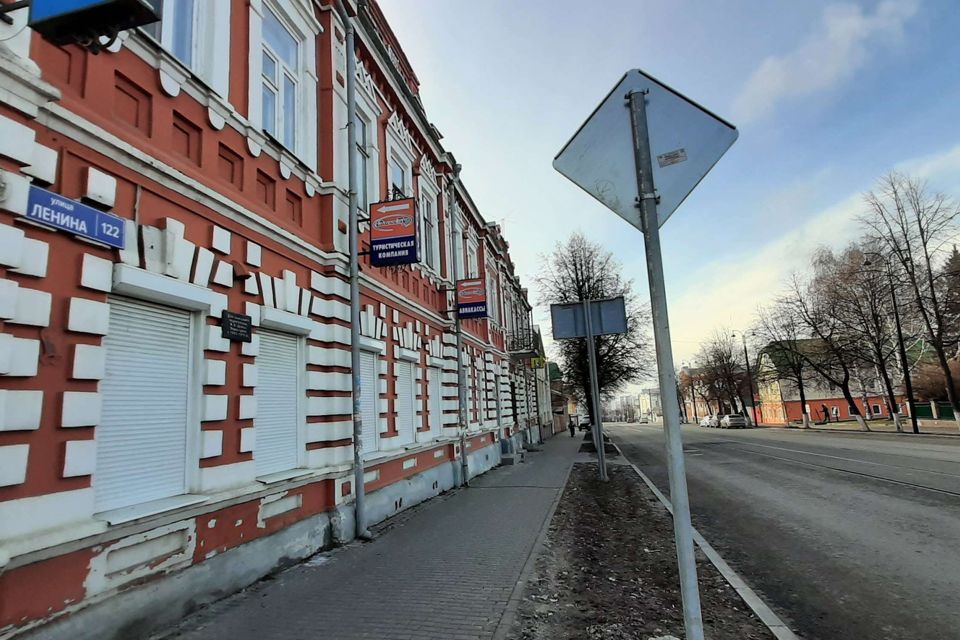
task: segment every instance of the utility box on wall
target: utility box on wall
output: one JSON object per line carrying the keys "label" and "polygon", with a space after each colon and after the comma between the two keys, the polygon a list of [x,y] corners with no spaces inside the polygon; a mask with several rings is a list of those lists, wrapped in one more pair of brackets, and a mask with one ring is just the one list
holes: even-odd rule
{"label": "utility box on wall", "polygon": [[29,26],[46,39],[56,44],[82,43],[103,36],[113,37],[120,31],[160,21],[162,0],[32,0],[30,7],[30,19]]}

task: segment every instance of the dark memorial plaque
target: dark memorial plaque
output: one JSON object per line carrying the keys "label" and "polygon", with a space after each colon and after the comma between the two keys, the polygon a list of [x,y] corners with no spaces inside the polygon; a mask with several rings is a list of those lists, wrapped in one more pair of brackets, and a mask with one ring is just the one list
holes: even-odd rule
{"label": "dark memorial plaque", "polygon": [[224,310],[221,315],[221,323],[222,337],[231,341],[247,342],[251,342],[252,338],[252,321],[251,316]]}

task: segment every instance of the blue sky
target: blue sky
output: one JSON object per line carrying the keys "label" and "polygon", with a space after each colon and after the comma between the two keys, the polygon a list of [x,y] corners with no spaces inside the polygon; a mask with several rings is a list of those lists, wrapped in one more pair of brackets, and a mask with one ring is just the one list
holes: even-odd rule
{"label": "blue sky", "polygon": [[576,228],[612,250],[646,296],[646,277],[641,234],[551,169],[551,159],[626,70],[638,66],[737,125],[741,138],[663,228],[663,249],[676,362],[689,359],[715,326],[747,327],[757,306],[770,298],[791,270],[802,268],[811,251],[821,243],[842,244],[859,235],[855,218],[862,210],[861,195],[882,174],[898,167],[928,178],[934,186],[960,198],[960,28],[960,5],[954,0],[896,0],[849,2],[765,0],[606,0],[588,3],[560,0],[381,0],[381,5],[421,80],[424,106],[464,168],[463,179],[486,219],[501,222],[522,279],[531,287],[542,254]]}

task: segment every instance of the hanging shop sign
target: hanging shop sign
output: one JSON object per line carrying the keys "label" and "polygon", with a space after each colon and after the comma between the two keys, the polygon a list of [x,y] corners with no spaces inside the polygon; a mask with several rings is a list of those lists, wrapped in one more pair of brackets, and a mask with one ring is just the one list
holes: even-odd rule
{"label": "hanging shop sign", "polygon": [[485,318],[487,315],[487,306],[486,293],[483,279],[479,278],[459,280],[456,286],[458,315],[461,319],[480,318]]}
{"label": "hanging shop sign", "polygon": [[31,0],[29,23],[30,27],[55,44],[64,44],[94,40],[99,36],[114,37],[121,31],[152,23],[161,19],[161,0]]}
{"label": "hanging shop sign", "polygon": [[370,208],[370,250],[371,264],[376,267],[419,263],[415,201],[412,197],[372,204]]}
{"label": "hanging shop sign", "polygon": [[31,185],[29,191],[26,218],[43,225],[51,227],[113,247],[124,249],[125,223],[124,219],[112,214],[104,212],[53,192]]}

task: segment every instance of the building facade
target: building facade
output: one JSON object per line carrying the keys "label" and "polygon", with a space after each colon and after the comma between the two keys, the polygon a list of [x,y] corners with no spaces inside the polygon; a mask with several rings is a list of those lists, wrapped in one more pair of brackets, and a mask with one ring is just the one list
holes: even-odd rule
{"label": "building facade", "polygon": [[[768,349],[759,354],[757,381],[758,396],[757,421],[762,424],[779,425],[798,424],[803,422],[804,408],[796,381],[783,370],[771,355]],[[804,382],[804,393],[806,401],[806,410],[812,422],[832,422],[854,419],[848,401],[844,398],[840,389],[828,383],[819,376],[811,375]],[[888,419],[892,417],[888,399],[877,378],[864,376],[864,380],[851,384],[855,405],[866,419]],[[905,396],[897,392],[899,410],[903,416],[909,415]]]}
{"label": "building facade", "polygon": [[[0,639],[40,632],[48,638],[127,637],[180,618],[188,609],[251,583],[277,567],[353,537],[352,374],[360,377],[364,476],[368,522],[373,523],[460,484],[457,358],[465,365],[468,469],[472,476],[497,465],[503,451],[542,439],[540,425],[550,424],[549,389],[508,343],[532,328],[528,298],[516,275],[500,228],[486,222],[462,182],[452,181],[456,164],[420,104],[418,79],[375,2],[348,8],[356,12],[357,150],[347,149],[345,26],[331,6],[306,0],[166,0],[162,22],[122,34],[99,56],[75,45],[56,47],[25,28],[27,10],[10,12],[13,24],[0,27]],[[347,167],[357,157],[359,208],[401,194],[417,201],[422,261],[413,267],[377,269],[361,256],[361,314],[350,316]],[[486,281],[490,318],[463,321],[463,350],[458,355],[452,315],[453,260],[463,275]],[[123,242],[114,249],[36,199],[40,188],[61,208],[88,206],[98,231]],[[360,372],[350,369],[350,327],[360,324]],[[249,337],[226,336],[224,323],[247,320]],[[361,250],[369,251],[368,223],[361,223]]]}

